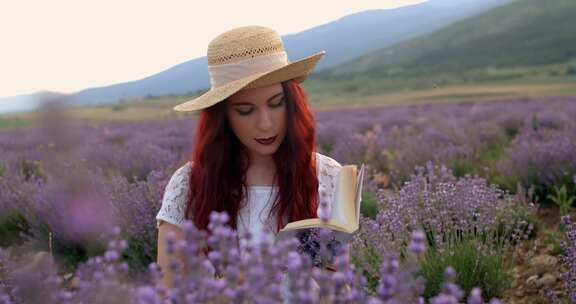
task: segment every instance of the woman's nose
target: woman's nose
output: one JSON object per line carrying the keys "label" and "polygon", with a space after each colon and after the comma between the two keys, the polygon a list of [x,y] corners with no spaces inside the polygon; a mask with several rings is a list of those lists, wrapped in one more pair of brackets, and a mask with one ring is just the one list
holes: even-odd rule
{"label": "woman's nose", "polygon": [[257,127],[262,130],[266,130],[270,128],[273,124],[271,113],[269,110],[265,109],[261,111],[260,112],[258,118]]}

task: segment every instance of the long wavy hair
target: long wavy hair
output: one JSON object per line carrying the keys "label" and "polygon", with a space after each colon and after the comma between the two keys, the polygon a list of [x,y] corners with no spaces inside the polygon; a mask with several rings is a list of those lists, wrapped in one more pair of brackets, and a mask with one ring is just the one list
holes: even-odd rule
{"label": "long wavy hair", "polygon": [[[230,217],[230,226],[237,230],[237,216],[247,190],[246,179],[246,171],[248,167],[248,156],[246,148],[237,138],[230,127],[226,114],[226,102],[222,101],[202,111],[198,121],[189,182],[189,192],[186,210],[186,219],[191,219],[198,229],[208,231],[209,216],[212,211],[226,211]],[[286,99],[286,136],[273,156],[276,167],[275,177],[279,190],[270,212],[276,219],[276,233],[289,222],[317,217],[318,195],[318,180],[316,172],[316,157],[315,153],[316,141],[314,117],[308,105],[307,95],[301,85],[295,80],[281,82]]]}

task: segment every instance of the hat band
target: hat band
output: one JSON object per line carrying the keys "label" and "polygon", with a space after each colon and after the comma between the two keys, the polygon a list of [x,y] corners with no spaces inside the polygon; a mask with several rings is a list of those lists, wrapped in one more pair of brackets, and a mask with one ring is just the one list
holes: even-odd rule
{"label": "hat band", "polygon": [[208,67],[212,89],[219,87],[234,81],[254,74],[268,72],[282,67],[288,65],[288,59],[285,51],[273,53],[264,55],[260,55],[256,57],[243,60],[239,62],[208,66]]}

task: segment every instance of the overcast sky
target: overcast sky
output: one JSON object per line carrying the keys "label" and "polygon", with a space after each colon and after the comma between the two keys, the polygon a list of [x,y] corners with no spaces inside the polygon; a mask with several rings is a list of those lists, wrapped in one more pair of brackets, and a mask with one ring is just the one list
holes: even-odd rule
{"label": "overcast sky", "polygon": [[391,8],[418,3],[424,0],[302,0],[280,1],[263,0],[225,1],[219,0],[197,1],[101,0],[36,0],[0,0],[0,97],[31,93],[40,90],[48,90],[69,93],[89,87],[99,86],[144,78],[185,61],[206,55],[207,43],[220,33],[234,27],[252,24],[262,25],[274,28],[282,35],[299,32],[337,19],[345,15],[369,9]]}

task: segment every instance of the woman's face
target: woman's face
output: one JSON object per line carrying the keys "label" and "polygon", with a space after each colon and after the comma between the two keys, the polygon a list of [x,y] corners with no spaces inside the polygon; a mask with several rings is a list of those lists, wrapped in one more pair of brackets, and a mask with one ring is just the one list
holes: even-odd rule
{"label": "woman's face", "polygon": [[286,134],[286,99],[284,95],[282,84],[278,83],[266,87],[254,88],[242,90],[229,97],[227,101],[227,116],[232,129],[237,137],[253,156],[269,156],[276,152],[283,140]]}

